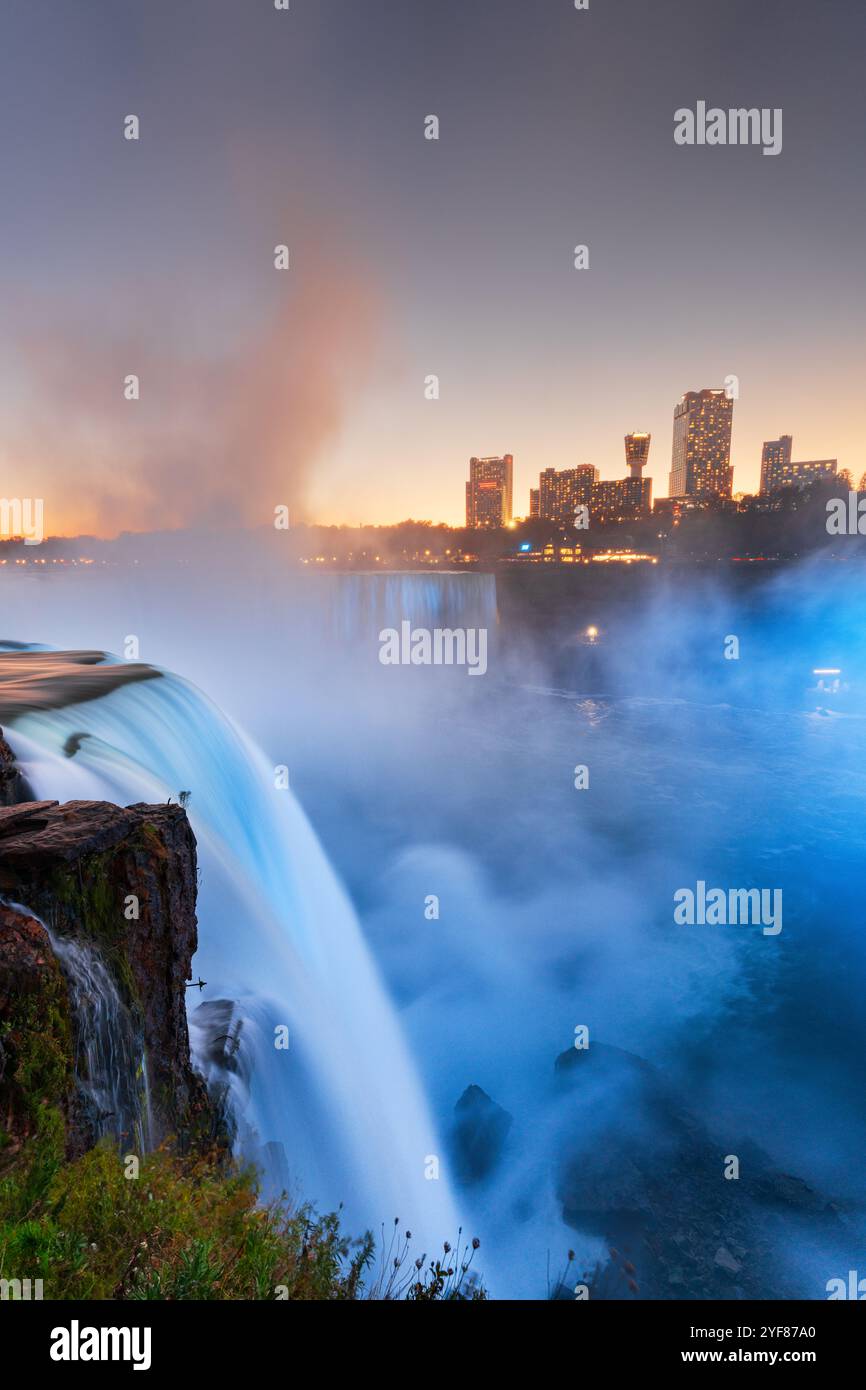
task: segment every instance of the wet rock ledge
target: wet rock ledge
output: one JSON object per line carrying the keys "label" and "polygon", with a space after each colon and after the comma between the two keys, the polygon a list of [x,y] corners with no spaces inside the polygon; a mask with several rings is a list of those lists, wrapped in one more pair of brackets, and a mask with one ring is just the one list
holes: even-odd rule
{"label": "wet rock ledge", "polygon": [[197,941],[195,839],[184,809],[174,805],[135,805],[123,808],[104,802],[27,802],[0,808],[0,1173],[50,1113],[62,1119],[66,1155],[74,1158],[107,1134],[129,1148],[153,1147],[171,1138],[181,1149],[220,1139],[203,1080],[191,1067],[185,994]]}

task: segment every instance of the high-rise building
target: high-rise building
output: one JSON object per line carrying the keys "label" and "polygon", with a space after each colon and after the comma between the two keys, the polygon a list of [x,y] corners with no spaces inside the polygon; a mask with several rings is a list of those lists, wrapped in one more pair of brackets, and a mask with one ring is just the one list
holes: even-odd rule
{"label": "high-rise building", "polygon": [[760,494],[766,495],[783,488],[802,488],[817,480],[836,476],[837,460],[816,460],[800,462],[792,462],[792,436],[782,436],[778,439],[765,442],[762,450],[760,488]]}
{"label": "high-rise building", "polygon": [[670,497],[730,497],[732,493],[733,470],[730,463],[733,399],[724,389],[704,389],[698,392],[687,392],[675,408],[669,493]]}
{"label": "high-rise building", "polygon": [[826,460],[796,461],[791,464],[792,484],[797,487],[804,487],[813,482],[836,476],[838,462],[835,458]]}
{"label": "high-rise building", "polygon": [[641,477],[639,472],[623,479],[598,481],[592,485],[589,506],[592,521],[603,524],[636,518],[651,510],[651,495],[652,479]]}
{"label": "high-rise building", "polygon": [[538,515],[541,519],[565,523],[572,523],[578,505],[589,505],[592,485],[598,480],[598,470],[590,465],[580,465],[573,469],[565,470],[547,469],[539,475],[538,502]]}
{"label": "high-rise building", "polygon": [[539,489],[530,489],[530,500],[529,515],[530,519],[537,519],[539,516]]}
{"label": "high-rise building", "polygon": [[625,521],[652,511],[652,478],[643,478],[641,472],[649,452],[649,435],[634,437],[645,439],[645,445],[639,446],[638,456],[631,462],[631,477],[599,481],[598,469],[585,462],[576,468],[547,468],[538,478],[538,487],[530,492],[530,513],[544,521],[557,521],[565,525],[572,525],[579,506],[586,506],[593,520],[603,524],[609,521]]}
{"label": "high-rise building", "polygon": [[778,475],[783,474],[790,466],[792,458],[792,437],[784,435],[775,440],[764,442],[762,449],[760,483],[760,493],[765,494],[773,490],[775,479]]}
{"label": "high-rise building", "polygon": [[512,519],[513,456],[507,454],[500,457],[470,458],[470,478],[466,485],[466,525],[472,528],[501,527],[509,524]]}
{"label": "high-rise building", "polygon": [[650,433],[630,433],[625,436],[625,445],[626,461],[629,471],[629,478],[641,478],[643,469],[647,464],[649,456],[651,437]]}
{"label": "high-rise building", "polygon": [[[540,474],[537,492],[537,516],[544,520],[573,525],[578,506],[586,505],[593,520],[602,523],[633,518],[651,510],[651,479],[640,476],[649,449],[647,442],[643,457],[633,460],[631,476],[622,479],[599,481],[599,470],[587,464],[570,470],[547,469]],[[531,494],[531,507],[536,505],[534,490]]]}

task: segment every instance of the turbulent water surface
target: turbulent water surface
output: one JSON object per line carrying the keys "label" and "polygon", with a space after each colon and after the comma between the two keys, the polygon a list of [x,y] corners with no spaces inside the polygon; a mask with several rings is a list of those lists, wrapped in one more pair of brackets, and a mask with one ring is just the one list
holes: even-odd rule
{"label": "turbulent water surface", "polygon": [[[324,1200],[350,1199],[360,1220],[374,1225],[398,1215],[438,1235],[462,1220],[482,1237],[483,1268],[499,1291],[543,1297],[548,1259],[555,1272],[571,1245],[590,1263],[602,1247],[563,1224],[555,1179],[559,1154],[592,1131],[593,1105],[575,1096],[564,1109],[552,1085],[554,1062],[583,1023],[594,1038],[648,1058],[678,1089],[723,1154],[748,1141],[846,1210],[846,1222],[828,1232],[791,1219],[776,1240],[780,1286],[820,1299],[827,1279],[855,1266],[862,1245],[866,956],[859,885],[866,856],[866,715],[861,582],[853,575],[844,590],[816,574],[790,577],[750,604],[729,594],[672,592],[664,609],[644,606],[585,662],[582,651],[536,629],[525,649],[519,631],[503,631],[494,581],[480,576],[315,576],[242,595],[231,580],[178,595],[157,581],[111,592],[59,586],[19,592],[15,636],[117,649],[125,632],[141,631],[148,661],[189,674],[254,734],[258,747],[177,676],[131,684],[89,704],[17,715],[9,735],[39,796],[167,797],[189,788],[192,819],[204,852],[199,957],[209,999],[239,998],[256,1059],[246,1114],[254,1145],[280,1139],[294,1178]],[[378,627],[406,619],[418,625],[487,625],[492,635],[489,675],[475,682],[458,670],[384,668],[378,662]],[[506,1161],[483,1183],[451,1195],[447,1135],[454,1105],[467,1085],[479,1084],[514,1117]],[[782,889],[785,915],[778,937],[751,926],[676,926],[673,894],[697,884]],[[839,698],[816,689],[813,666],[844,669]],[[724,636],[740,634],[740,662],[724,662]],[[273,1027],[290,1025],[290,1052],[274,1052]],[[423,1178],[428,1155],[444,1159],[439,1183]],[[274,789],[274,767],[289,767],[292,792]],[[574,790],[575,766],[589,767],[590,790]],[[63,755],[71,735],[84,733],[73,758]]]}

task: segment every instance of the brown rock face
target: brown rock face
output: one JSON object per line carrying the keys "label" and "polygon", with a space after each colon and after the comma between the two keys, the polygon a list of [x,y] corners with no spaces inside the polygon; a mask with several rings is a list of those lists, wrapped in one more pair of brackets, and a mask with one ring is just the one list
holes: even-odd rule
{"label": "brown rock face", "polygon": [[[41,919],[56,938],[68,981],[70,947],[104,966],[121,1002],[124,1029],[144,1046],[153,1144],[173,1135],[182,1146],[207,1135],[212,1123],[203,1080],[191,1068],[184,991],[197,941],[195,840],[184,809],[171,805],[117,807],[106,802],[30,803],[0,809],[0,895]],[[0,1033],[15,1011],[11,1002],[29,989],[38,996],[49,975],[56,986],[58,965],[44,929],[36,921],[6,908],[0,917]],[[93,1128],[75,1120],[75,1105],[55,1095],[71,1118],[70,1149],[79,1151],[94,1140]],[[82,1028],[76,1012],[74,983],[67,982],[66,999],[58,988],[58,1012],[69,1011],[73,1035]],[[90,995],[101,992],[90,980]]]}
{"label": "brown rock face", "polygon": [[33,918],[0,903],[0,1128],[4,1141],[0,1153],[0,1173],[16,1159],[23,1145],[38,1129],[41,1109],[51,1104],[58,1107],[69,1130],[75,1124],[72,1064],[72,1040],[67,986],[43,926]]}

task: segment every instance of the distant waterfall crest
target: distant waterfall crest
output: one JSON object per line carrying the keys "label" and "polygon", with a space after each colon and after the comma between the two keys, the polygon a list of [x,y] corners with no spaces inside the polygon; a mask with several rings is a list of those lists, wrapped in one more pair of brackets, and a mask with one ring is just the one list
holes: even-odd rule
{"label": "distant waterfall crest", "polygon": [[331,620],[337,634],[350,640],[373,636],[384,627],[397,626],[404,618],[415,626],[430,629],[441,627],[484,627],[493,630],[497,621],[496,584],[495,575],[471,572],[467,573],[392,573],[337,576],[330,606]]}
{"label": "distant waterfall crest", "polygon": [[[429,1158],[444,1155],[394,1010],[379,979],[352,908],[291,790],[275,788],[273,769],[259,750],[190,683],[165,673],[162,679],[129,685],[90,703],[22,715],[7,733],[37,797],[159,801],[190,789],[189,813],[198,840],[203,873],[198,911],[200,944],[195,967],[210,984],[206,998],[232,998],[247,1022],[244,1038],[250,1069],[248,1113],[241,1117],[241,1133],[255,1134],[260,1151],[281,1144],[298,1195],[332,1206],[343,1200],[352,1222],[377,1225],[398,1216],[431,1241],[450,1238],[458,1221],[446,1176],[428,1181]],[[98,1037],[101,1023],[94,1014],[91,1031]],[[76,753],[65,756],[73,737]]]}

